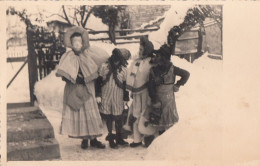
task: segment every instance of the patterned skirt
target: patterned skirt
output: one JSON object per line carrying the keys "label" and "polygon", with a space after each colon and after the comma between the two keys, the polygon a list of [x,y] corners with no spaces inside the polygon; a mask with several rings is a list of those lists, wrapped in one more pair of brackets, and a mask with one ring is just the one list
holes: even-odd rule
{"label": "patterned skirt", "polygon": [[161,110],[162,108],[162,113],[161,118],[159,122],[159,125],[152,125],[157,127],[159,128],[162,128],[167,129],[174,125],[177,121],[178,123],[179,118],[176,106],[175,97],[173,90],[168,92],[164,93],[157,93],[157,96],[160,101],[161,101],[162,105]]}
{"label": "patterned skirt", "polygon": [[[65,89],[64,92],[64,100],[62,116],[61,129],[61,134],[66,134],[70,136],[68,137],[76,138],[93,139],[102,135],[102,128],[103,126],[97,103],[96,102],[94,95],[90,95],[92,94],[96,94],[94,92],[94,83],[89,83],[91,84],[87,87],[82,85],[75,85],[70,83],[66,83]],[[71,89],[75,89],[75,86],[80,86],[81,90],[83,89],[85,92],[89,94],[88,98],[87,99],[80,108],[81,109],[76,110],[70,106],[66,103],[68,96],[70,95]]]}

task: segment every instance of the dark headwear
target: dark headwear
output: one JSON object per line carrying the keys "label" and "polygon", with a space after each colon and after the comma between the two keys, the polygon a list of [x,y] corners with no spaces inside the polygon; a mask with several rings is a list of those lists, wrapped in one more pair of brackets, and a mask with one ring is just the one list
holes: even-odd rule
{"label": "dark headwear", "polygon": [[166,44],[165,44],[161,46],[159,50],[153,51],[156,53],[158,53],[163,56],[166,60],[170,60],[171,58],[171,51],[170,47]]}
{"label": "dark headwear", "polygon": [[152,43],[153,42],[150,42],[146,36],[142,36],[140,39],[140,45],[142,45],[144,47],[143,56],[150,56],[152,53],[154,49],[154,47]]}
{"label": "dark headwear", "polygon": [[131,54],[129,50],[124,48],[119,48],[120,51],[123,57],[127,60],[129,60],[131,56]]}
{"label": "dark headwear", "polygon": [[[112,54],[110,58],[109,57],[108,61],[110,64],[112,68],[112,71],[116,70],[119,66],[119,69],[120,71],[122,66],[126,67],[128,63],[127,64],[127,59],[128,59],[130,55],[131,57],[130,51],[129,51],[126,49],[121,49],[115,48],[112,52]],[[119,65],[117,66],[113,65],[115,64],[113,63],[117,61],[119,61]]]}

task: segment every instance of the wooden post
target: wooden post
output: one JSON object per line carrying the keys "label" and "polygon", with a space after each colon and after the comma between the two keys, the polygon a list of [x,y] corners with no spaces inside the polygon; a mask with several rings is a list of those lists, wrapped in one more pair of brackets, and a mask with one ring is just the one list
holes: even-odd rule
{"label": "wooden post", "polygon": [[29,80],[30,98],[30,105],[32,106],[34,105],[34,101],[36,101],[36,96],[34,94],[34,86],[38,79],[37,66],[37,56],[35,52],[35,50],[33,44],[33,32],[27,27],[26,31],[27,35],[27,39],[28,53],[28,64]]}
{"label": "wooden post", "polygon": [[198,31],[198,41],[197,52],[200,53],[202,52],[202,48],[203,38],[201,30],[201,27]]}

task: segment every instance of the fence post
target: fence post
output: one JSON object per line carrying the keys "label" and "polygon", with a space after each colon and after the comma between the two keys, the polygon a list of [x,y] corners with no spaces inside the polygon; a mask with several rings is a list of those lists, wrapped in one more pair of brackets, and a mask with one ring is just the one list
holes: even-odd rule
{"label": "fence post", "polygon": [[34,101],[36,101],[36,96],[34,94],[34,86],[38,79],[37,66],[37,57],[34,49],[33,40],[33,34],[32,30],[27,27],[26,29],[27,37],[28,56],[28,64],[29,80],[30,98],[30,105],[32,106],[34,105]]}

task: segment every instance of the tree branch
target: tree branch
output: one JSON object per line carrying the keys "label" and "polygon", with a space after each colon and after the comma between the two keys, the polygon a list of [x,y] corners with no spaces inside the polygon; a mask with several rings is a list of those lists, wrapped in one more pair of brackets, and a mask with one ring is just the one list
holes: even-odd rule
{"label": "tree branch", "polygon": [[76,21],[78,25],[79,27],[80,25],[80,24],[77,18],[77,12],[75,7],[75,9],[74,16]]}
{"label": "tree branch", "polygon": [[69,19],[65,10],[65,8],[63,4],[62,6],[63,11],[65,18],[65,20],[71,25],[72,25]]}
{"label": "tree branch", "polygon": [[84,28],[86,25],[87,21],[89,18],[91,14],[94,10],[96,7],[95,6],[91,8],[88,13],[82,25]]}
{"label": "tree branch", "polygon": [[8,14],[10,13],[12,15],[18,15],[16,16],[20,17],[21,21],[23,21],[26,25],[28,27],[33,27],[33,24],[32,24],[30,19],[28,18],[28,14],[27,14],[25,9],[22,11],[17,11],[15,8],[11,7],[8,9],[6,10],[9,10]]}
{"label": "tree branch", "polygon": [[86,10],[86,6],[84,4],[83,8],[83,12],[82,10],[80,10],[81,20],[81,24],[84,28],[83,23],[83,22]]}

